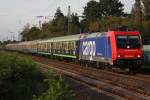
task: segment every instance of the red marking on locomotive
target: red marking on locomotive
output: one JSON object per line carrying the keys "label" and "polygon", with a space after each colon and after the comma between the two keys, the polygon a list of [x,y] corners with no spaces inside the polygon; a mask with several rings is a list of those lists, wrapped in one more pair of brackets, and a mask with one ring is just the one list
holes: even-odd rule
{"label": "red marking on locomotive", "polygon": [[[130,32],[126,31],[111,31],[107,34],[109,34],[112,48],[112,60],[114,61],[118,59],[142,59],[143,54],[142,49],[142,39],[140,37],[140,33],[137,31],[128,31]],[[130,47],[130,44],[128,47],[127,43],[124,44],[126,44],[124,48],[118,48],[117,46],[117,42],[118,42],[116,38],[116,36],[122,36],[123,38],[127,36],[130,36],[137,37],[135,36],[139,37],[139,42],[141,45],[139,47],[135,48]],[[132,43],[133,45],[135,44],[133,43]]]}

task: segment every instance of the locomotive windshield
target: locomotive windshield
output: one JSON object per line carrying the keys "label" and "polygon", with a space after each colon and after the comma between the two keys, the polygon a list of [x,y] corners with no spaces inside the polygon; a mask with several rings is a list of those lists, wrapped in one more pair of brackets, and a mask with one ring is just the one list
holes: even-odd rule
{"label": "locomotive windshield", "polygon": [[117,48],[120,49],[126,49],[124,48],[129,49],[133,49],[140,48],[141,45],[140,40],[140,36],[134,35],[136,36],[127,35],[129,36],[116,36]]}

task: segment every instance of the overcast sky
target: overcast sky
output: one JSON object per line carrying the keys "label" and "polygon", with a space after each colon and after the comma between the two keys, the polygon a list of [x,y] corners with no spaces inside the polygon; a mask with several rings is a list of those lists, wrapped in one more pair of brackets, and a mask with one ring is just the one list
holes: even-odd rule
{"label": "overcast sky", "polygon": [[[40,19],[35,16],[53,16],[55,12],[58,7],[61,7],[61,9],[66,16],[67,12],[67,9],[68,5],[71,5],[71,10],[72,12],[76,12],[80,15],[82,14],[83,10],[83,8],[89,0],[0,0],[0,40],[4,40],[9,39],[14,36],[16,38],[18,38],[18,32],[20,32],[23,28],[26,23],[30,23],[31,25],[35,24],[37,25],[39,20]],[[134,2],[134,0],[120,0],[124,5],[125,3],[125,11],[129,13]]]}

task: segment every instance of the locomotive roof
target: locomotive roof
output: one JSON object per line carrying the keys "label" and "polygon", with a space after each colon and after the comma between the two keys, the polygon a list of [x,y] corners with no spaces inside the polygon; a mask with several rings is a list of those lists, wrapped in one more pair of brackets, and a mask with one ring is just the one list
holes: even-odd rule
{"label": "locomotive roof", "polygon": [[105,36],[109,33],[107,32],[96,32],[94,33],[87,33],[81,34],[80,38],[82,39],[83,38],[92,38],[96,37]]}

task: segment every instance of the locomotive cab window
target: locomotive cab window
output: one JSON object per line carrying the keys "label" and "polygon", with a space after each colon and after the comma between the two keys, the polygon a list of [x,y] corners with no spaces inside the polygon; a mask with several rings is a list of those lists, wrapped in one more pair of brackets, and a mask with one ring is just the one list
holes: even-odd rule
{"label": "locomotive cab window", "polygon": [[116,36],[116,40],[117,48],[120,49],[136,49],[141,47],[140,38],[140,36],[136,35],[131,36],[133,35],[121,36],[122,35],[118,36],[120,35]]}

